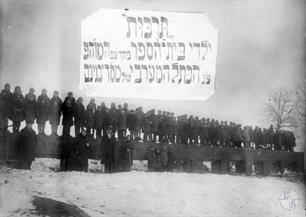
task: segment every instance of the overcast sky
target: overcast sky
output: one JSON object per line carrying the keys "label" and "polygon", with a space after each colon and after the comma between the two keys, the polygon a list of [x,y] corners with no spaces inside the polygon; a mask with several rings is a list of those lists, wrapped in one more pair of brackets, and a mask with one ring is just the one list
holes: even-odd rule
{"label": "overcast sky", "polygon": [[305,1],[279,1],[275,0],[267,1],[192,1],[188,0],[170,1],[125,1],[37,1],[13,1],[1,0],[0,22],[1,28],[0,49],[1,47],[0,81],[1,89],[6,82],[11,83],[13,89],[15,85],[20,85],[24,93],[28,92],[29,87],[34,87],[38,96],[42,88],[46,87],[51,96],[53,89],[59,89],[63,98],[69,90],[74,92],[77,97],[83,94],[78,90],[79,82],[79,72],[81,25],[81,21],[95,12],[102,8],[172,11],[191,12],[205,12],[212,23],[218,30],[218,44],[215,94],[205,101],[165,101],[143,100],[113,99],[97,99],[98,102],[103,100],[108,104],[113,101],[117,103],[128,102],[133,107],[142,105],[145,110],[152,108],[172,111],[177,115],[185,113],[241,123],[245,125],[252,125],[267,126],[269,123],[263,121],[262,108],[264,103],[268,100],[267,91],[280,86],[292,86],[303,79],[305,75],[305,14],[306,6]]}

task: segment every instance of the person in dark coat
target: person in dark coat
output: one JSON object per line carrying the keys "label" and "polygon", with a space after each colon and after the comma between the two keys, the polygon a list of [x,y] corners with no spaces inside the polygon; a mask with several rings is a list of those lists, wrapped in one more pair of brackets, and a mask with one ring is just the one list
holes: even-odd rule
{"label": "person in dark coat", "polygon": [[126,136],[127,124],[127,120],[128,110],[124,109],[123,109],[121,105],[118,105],[118,137],[119,141],[123,141]]}
{"label": "person in dark coat", "polygon": [[166,170],[168,167],[169,158],[168,157],[168,144],[166,143],[162,143],[160,148],[161,152],[160,157],[161,157],[161,161],[162,165],[161,166],[162,170]]}
{"label": "person in dark coat", "polygon": [[116,134],[114,133],[118,132],[118,114],[115,103],[111,103],[111,107],[109,111],[110,124],[112,125],[113,133]]}
{"label": "person in dark coat", "polygon": [[7,133],[8,121],[9,119],[12,120],[12,108],[13,94],[10,90],[10,83],[9,85],[8,83],[4,85],[4,89],[2,90],[0,95],[2,99],[2,123],[4,131],[3,133],[6,135]]}
{"label": "person in dark coat", "polygon": [[158,147],[151,146],[148,155],[148,167],[149,171],[162,171],[162,164],[161,149],[162,148]]}
{"label": "person in dark coat", "polygon": [[157,120],[158,124],[157,122],[157,127],[158,141],[160,142],[164,140],[164,128],[163,130],[164,124],[164,117],[160,109],[159,111],[158,109],[157,113],[157,117],[156,115]]}
{"label": "person in dark coat", "polygon": [[151,136],[150,141],[155,142],[156,142],[157,137],[158,133],[158,120],[154,109],[152,109],[148,118],[149,119],[150,129],[151,130],[150,135],[151,133],[150,138]]}
{"label": "person in dark coat", "polygon": [[50,109],[50,100],[48,96],[47,95],[47,91],[46,89],[42,89],[41,95],[38,97],[37,102],[37,115],[38,133],[40,135],[45,135],[45,127],[46,121],[50,120],[49,119]]}
{"label": "person in dark coat", "polygon": [[72,140],[72,137],[63,136],[59,138],[60,145],[59,143],[60,151],[60,171],[69,171],[74,169],[73,166],[73,154],[74,140]]}
{"label": "person in dark coat", "polygon": [[127,122],[128,126],[131,136],[131,137],[133,141],[136,137],[136,133],[137,127],[136,129],[137,119],[136,114],[134,110],[130,110],[127,116]]}
{"label": "person in dark coat", "polygon": [[87,172],[88,170],[88,162],[90,151],[90,145],[89,141],[87,137],[87,133],[85,129],[82,129],[82,130],[78,137],[77,136],[77,140],[73,148],[74,157],[76,158],[75,161],[76,165],[75,166],[77,171],[82,171]]}
{"label": "person in dark coat", "polygon": [[151,137],[152,135],[150,127],[151,127],[150,112],[149,110],[146,114],[145,112],[144,118],[144,122],[143,135],[143,140],[144,142],[151,141]]}
{"label": "person in dark coat", "polygon": [[5,135],[6,127],[7,127],[6,124],[6,119],[4,117],[4,101],[0,93],[0,138]]}
{"label": "person in dark coat", "polygon": [[62,114],[61,108],[62,104],[62,100],[60,99],[58,91],[54,91],[53,96],[50,101],[50,119],[51,129],[52,135],[57,135],[58,126],[60,122],[61,112]]}
{"label": "person in dark coat", "polygon": [[271,150],[273,146],[273,138],[274,132],[273,125],[270,125],[270,128],[268,129],[266,137],[267,137],[266,139],[267,145],[269,150]]}
{"label": "person in dark coat", "polygon": [[102,108],[103,107],[99,106],[98,105],[97,110],[95,114],[94,126],[96,134],[96,139],[101,138],[102,134],[104,118],[102,110]]}
{"label": "person in dark coat", "polygon": [[187,114],[184,114],[181,118],[181,142],[186,145],[188,144],[188,142],[189,128],[190,128],[189,123],[187,118]]}
{"label": "person in dark coat", "polygon": [[111,126],[107,126],[109,127],[106,127],[106,133],[103,135],[101,145],[102,158],[101,162],[105,165],[105,172],[107,173],[111,173],[116,171],[116,156],[117,142],[113,133],[113,130]]}
{"label": "person in dark coat", "polygon": [[19,169],[27,169],[27,170],[31,169],[31,165],[33,160],[35,160],[35,155],[37,143],[37,139],[35,131],[32,128],[32,124],[31,122],[27,122],[25,128],[23,128],[20,132],[17,137],[17,145],[16,143],[17,150],[17,154],[19,162]]}
{"label": "person in dark coat", "polygon": [[250,126],[244,126],[243,131],[243,142],[244,148],[248,148],[247,149],[251,148],[251,135],[252,127]]}
{"label": "person in dark coat", "polygon": [[68,92],[68,96],[65,99],[62,105],[62,110],[63,118],[62,122],[63,128],[63,136],[70,136],[70,129],[73,124],[73,120],[74,114],[73,110],[75,102],[75,97],[74,99],[73,94],[72,92]]}
{"label": "person in dark coat", "polygon": [[201,144],[204,145],[208,145],[208,128],[206,123],[206,119],[204,118],[202,118],[201,121],[200,136]]}
{"label": "person in dark coat", "polygon": [[243,141],[243,132],[241,128],[241,125],[239,124],[235,126],[234,132],[232,136],[233,146],[236,148],[240,148],[242,147],[241,144]]}
{"label": "person in dark coat", "polygon": [[164,135],[164,137],[162,141],[167,142],[169,142],[169,138],[171,131],[171,127],[170,123],[171,125],[170,118],[170,112],[168,112],[164,111],[163,114],[162,123],[162,127]]}
{"label": "person in dark coat", "polygon": [[284,131],[283,134],[284,140],[283,138],[284,142],[283,141],[284,145],[284,149],[285,151],[289,151],[293,152],[294,150],[295,145],[296,147],[296,139],[294,133],[291,131]]}
{"label": "person in dark coat", "polygon": [[199,140],[201,125],[200,121],[198,116],[197,115],[194,119],[193,123],[192,132],[192,137],[194,141],[194,142],[197,146],[199,144]]}
{"label": "person in dark coat", "polygon": [[224,123],[224,125],[225,139],[225,143],[226,147],[230,147],[232,146],[231,143],[232,142],[231,139],[231,131],[230,127],[227,122],[226,120]]}
{"label": "person in dark coat", "polygon": [[111,124],[111,119],[109,113],[109,107],[108,109],[103,101],[101,104],[101,108],[103,119],[103,133],[102,133],[103,135],[106,134],[106,133],[108,126],[112,125]]}
{"label": "person in dark coat", "polygon": [[213,119],[212,119],[209,127],[208,130],[210,142],[211,147],[212,146],[217,146],[218,144],[218,123]]}
{"label": "person in dark coat", "polygon": [[90,137],[93,137],[94,133],[94,128],[95,118],[96,106],[94,98],[93,100],[92,98],[86,108],[85,115],[85,119],[84,123],[87,131],[87,135]]}
{"label": "person in dark coat", "polygon": [[20,125],[21,123],[24,119],[24,114],[23,114],[25,103],[24,98],[22,94],[21,90],[19,86],[18,85],[15,89],[13,97],[12,106],[12,113],[13,129],[13,133],[18,133],[19,131]]}
{"label": "person in dark coat", "polygon": [[35,120],[37,117],[37,104],[35,92],[34,88],[30,88],[29,91],[30,92],[25,95],[25,98],[24,115],[26,121],[33,124]]}
{"label": "person in dark coat", "polygon": [[221,121],[220,125],[218,127],[218,134],[219,142],[219,146],[224,147],[226,146],[226,132],[225,128],[224,121]]}
{"label": "person in dark coat", "polygon": [[140,107],[138,108],[137,108],[135,113],[136,115],[136,138],[137,140],[141,140],[141,133],[145,132],[144,131],[145,119],[145,115],[143,111],[143,109],[144,108]]}
{"label": "person in dark coat", "polygon": [[79,97],[76,102],[73,109],[74,115],[75,134],[75,137],[79,137],[81,130],[84,126],[85,122],[85,108],[83,104],[83,98],[81,97]]}
{"label": "person in dark coat", "polygon": [[280,130],[277,130],[274,134],[273,142],[274,144],[274,151],[281,151],[283,146],[283,142],[282,133]]}
{"label": "person in dark coat", "polygon": [[122,167],[123,171],[130,171],[131,167],[133,164],[133,154],[134,146],[131,140],[131,136],[129,135],[127,136],[126,136],[122,144],[120,152],[120,160],[122,163]]}
{"label": "person in dark coat", "polygon": [[177,126],[176,121],[176,116],[175,118],[174,113],[170,113],[170,141],[171,143],[175,143],[177,135],[177,131],[176,126]]}

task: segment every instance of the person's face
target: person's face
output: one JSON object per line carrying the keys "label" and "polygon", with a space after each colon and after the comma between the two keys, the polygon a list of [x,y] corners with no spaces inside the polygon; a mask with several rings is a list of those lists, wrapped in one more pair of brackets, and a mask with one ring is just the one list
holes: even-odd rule
{"label": "person's face", "polygon": [[82,136],[86,136],[86,131],[84,130],[81,131]]}
{"label": "person's face", "polygon": [[127,138],[127,141],[131,141],[131,136],[129,135],[125,138]]}
{"label": "person's face", "polygon": [[47,91],[46,90],[42,90],[42,95],[47,95]]}
{"label": "person's face", "polygon": [[108,129],[107,132],[108,137],[111,138],[112,136],[112,130],[110,129]]}
{"label": "person's face", "polygon": [[5,84],[5,89],[6,91],[10,91],[10,85],[8,83],[6,86]]}
{"label": "person's face", "polygon": [[59,96],[58,92],[54,92],[54,97],[58,97]]}
{"label": "person's face", "polygon": [[16,89],[15,87],[15,91],[17,94],[21,94],[21,90],[18,86]]}
{"label": "person's face", "polygon": [[35,90],[34,89],[30,89],[30,93],[33,94],[34,94]]}

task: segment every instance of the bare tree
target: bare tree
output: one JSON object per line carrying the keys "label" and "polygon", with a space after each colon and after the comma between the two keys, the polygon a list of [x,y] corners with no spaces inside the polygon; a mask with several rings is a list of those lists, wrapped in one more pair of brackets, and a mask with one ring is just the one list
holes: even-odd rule
{"label": "bare tree", "polygon": [[288,90],[284,88],[277,88],[279,89],[272,90],[269,94],[268,102],[266,104],[265,102],[264,111],[265,115],[267,119],[268,120],[272,122],[275,128],[275,130],[279,130],[289,128],[297,128],[296,103],[297,103],[296,96],[295,92],[291,90]]}
{"label": "bare tree", "polygon": [[[296,101],[297,99],[296,106],[296,110],[298,117],[299,121],[301,121],[305,126],[306,124],[306,91],[305,82],[304,85],[298,85],[296,93]],[[305,81],[306,83],[306,78]]]}

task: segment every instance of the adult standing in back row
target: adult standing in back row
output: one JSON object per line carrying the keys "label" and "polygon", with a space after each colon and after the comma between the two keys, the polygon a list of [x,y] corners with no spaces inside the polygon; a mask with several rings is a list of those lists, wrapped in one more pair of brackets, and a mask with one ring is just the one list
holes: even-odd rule
{"label": "adult standing in back row", "polygon": [[40,135],[45,135],[45,127],[46,121],[50,120],[49,119],[50,105],[50,100],[48,96],[47,95],[47,90],[43,88],[40,96],[38,96],[37,103],[37,115],[38,133]]}
{"label": "adult standing in back row", "polygon": [[73,94],[72,92],[68,92],[68,96],[65,99],[62,105],[63,121],[62,119],[63,131],[63,136],[70,136],[70,129],[73,124],[74,111],[73,110],[75,102],[75,97],[74,99]]}
{"label": "adult standing in back row", "polygon": [[51,129],[52,135],[57,135],[58,126],[60,122],[61,112],[62,101],[59,96],[59,92],[58,91],[54,91],[53,96],[50,101],[50,119]]}
{"label": "adult standing in back row", "polygon": [[29,91],[30,92],[26,94],[25,97],[24,114],[26,122],[31,123],[33,124],[37,116],[37,104],[35,92],[34,88],[30,88]]}

